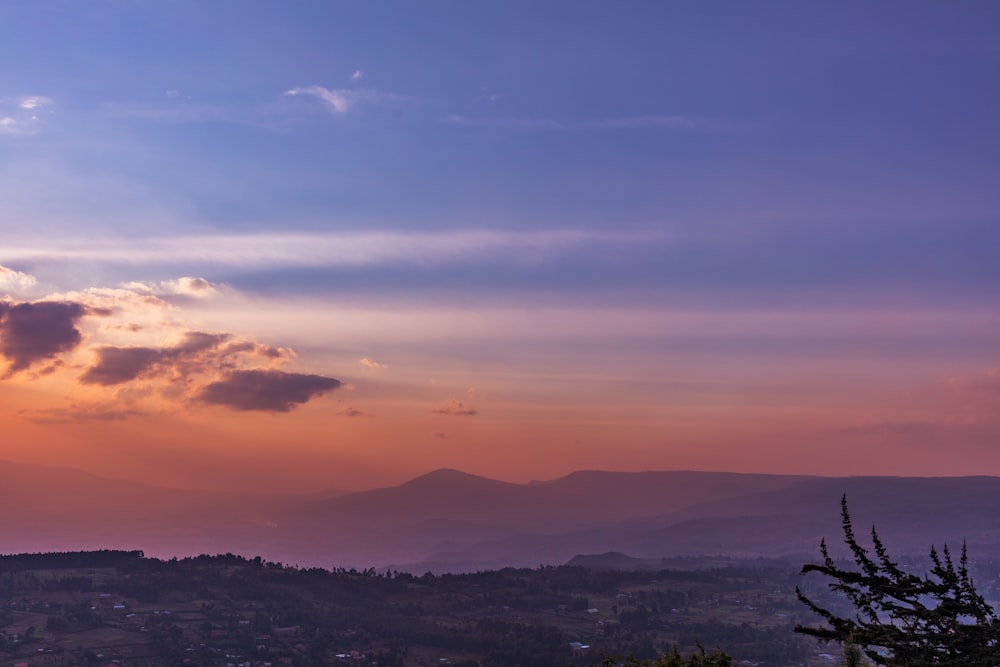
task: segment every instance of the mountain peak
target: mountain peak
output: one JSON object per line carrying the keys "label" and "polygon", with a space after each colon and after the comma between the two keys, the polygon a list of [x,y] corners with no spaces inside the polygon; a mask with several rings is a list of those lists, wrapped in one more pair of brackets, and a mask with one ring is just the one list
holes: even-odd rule
{"label": "mountain peak", "polygon": [[493,485],[514,486],[508,483],[450,468],[440,468],[414,478],[400,485],[407,488],[422,487],[469,486],[469,485],[486,486]]}

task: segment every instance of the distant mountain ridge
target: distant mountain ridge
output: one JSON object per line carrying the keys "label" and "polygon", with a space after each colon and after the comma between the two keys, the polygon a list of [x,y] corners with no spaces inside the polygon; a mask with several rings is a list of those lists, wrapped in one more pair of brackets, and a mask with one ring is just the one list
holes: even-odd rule
{"label": "distant mountain ridge", "polygon": [[968,541],[971,553],[994,554],[1000,544],[1000,478],[825,477],[685,471],[610,472],[581,471],[551,480],[518,485],[449,469],[436,470],[394,486],[325,497],[185,491],[97,477],[80,471],[0,462],[0,552],[57,550],[83,548],[140,548],[156,556],[231,552],[309,566],[393,567],[415,571],[463,571],[498,567],[564,563],[581,554],[621,554],[622,561],[698,556],[814,558],[819,540],[824,537],[836,548],[840,530],[839,499],[846,493],[858,527],[874,523],[894,554],[925,554],[931,543]]}

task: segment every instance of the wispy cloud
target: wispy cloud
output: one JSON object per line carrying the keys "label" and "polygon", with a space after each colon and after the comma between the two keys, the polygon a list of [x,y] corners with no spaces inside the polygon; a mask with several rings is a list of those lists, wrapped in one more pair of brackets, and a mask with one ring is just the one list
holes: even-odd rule
{"label": "wispy cloud", "polygon": [[13,98],[0,98],[0,135],[15,136],[28,136],[36,134],[40,131],[43,110],[54,105],[55,101],[51,97],[36,95]]}
{"label": "wispy cloud", "polygon": [[148,413],[135,409],[106,404],[91,404],[79,403],[66,408],[62,407],[39,409],[22,410],[18,412],[34,422],[44,424],[62,424],[88,422],[124,421],[129,418],[147,416]]}
{"label": "wispy cloud", "polygon": [[30,110],[34,110],[53,105],[54,101],[52,98],[44,96],[28,96],[20,99],[18,105],[21,109]]}
{"label": "wispy cloud", "polygon": [[366,73],[360,69],[356,69],[351,75],[351,79],[356,81],[361,79],[365,77]]}
{"label": "wispy cloud", "polygon": [[373,370],[383,369],[387,368],[387,364],[381,363],[368,358],[363,358],[359,360],[360,364],[366,368]]}
{"label": "wispy cloud", "polygon": [[496,252],[558,254],[589,244],[639,246],[672,241],[675,237],[668,232],[654,230],[633,232],[621,231],[566,229],[535,231],[466,229],[423,232],[383,231],[350,231],[330,233],[279,233],[189,236],[145,238],[139,243],[126,239],[23,240],[8,239],[0,252],[0,261],[32,261],[63,260],[155,265],[176,264],[218,266],[237,266],[249,264],[260,266],[357,266],[406,263],[415,264],[451,262],[467,263]]}
{"label": "wispy cloud", "polygon": [[218,294],[217,287],[204,278],[192,277],[182,277],[177,279],[155,282],[145,282],[135,281],[124,283],[123,287],[141,294],[148,294],[160,296],[169,295],[175,295],[191,297],[201,299],[208,299]]}
{"label": "wispy cloud", "polygon": [[313,97],[319,100],[332,112],[336,114],[342,114],[347,112],[352,108],[360,103],[373,103],[395,101],[401,101],[402,97],[394,94],[368,89],[330,89],[317,85],[292,88],[283,93],[287,96],[304,96]]}

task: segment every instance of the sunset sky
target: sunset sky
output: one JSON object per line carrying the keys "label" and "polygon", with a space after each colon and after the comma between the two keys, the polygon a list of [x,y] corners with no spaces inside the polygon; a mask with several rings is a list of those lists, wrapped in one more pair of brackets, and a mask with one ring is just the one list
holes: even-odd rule
{"label": "sunset sky", "polygon": [[280,491],[361,488],[395,483],[446,466],[510,481],[554,478],[577,469],[682,469],[831,474],[1000,474],[1000,4],[993,2],[679,3],[669,2],[109,2],[5,2],[0,33],[0,459],[76,467],[103,475],[187,488]]}

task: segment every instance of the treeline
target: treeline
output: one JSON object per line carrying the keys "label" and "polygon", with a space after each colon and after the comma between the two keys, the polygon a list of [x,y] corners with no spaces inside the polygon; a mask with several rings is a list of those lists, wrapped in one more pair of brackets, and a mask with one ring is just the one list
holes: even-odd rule
{"label": "treeline", "polygon": [[[784,568],[735,567],[701,572],[592,570],[577,565],[437,575],[374,570],[301,568],[230,554],[164,560],[144,557],[140,551],[108,551],[0,556],[0,567],[8,571],[0,581],[0,592],[25,600],[46,601],[40,591],[80,591],[78,606],[54,602],[30,609],[48,616],[46,629],[54,633],[78,633],[107,624],[136,631],[137,641],[153,641],[158,654],[209,665],[216,650],[262,660],[289,656],[295,665],[328,664],[338,652],[358,650],[383,667],[413,663],[410,650],[455,656],[477,656],[468,665],[589,665],[615,654],[653,661],[676,644],[687,653],[699,645],[719,648],[742,659],[787,663],[800,662],[815,651],[809,641],[790,632],[795,618],[777,619],[799,603],[794,599],[794,572]],[[127,620],[121,612],[92,603],[99,596],[128,604],[153,603],[160,609],[196,602],[200,611],[183,616],[138,614]],[[734,612],[746,616],[750,607],[759,608],[765,625],[728,621]],[[87,568],[111,568],[92,577]],[[33,573],[30,569],[67,571]]]}
{"label": "treeline", "polygon": [[144,552],[140,550],[98,550],[96,551],[35,553],[0,555],[0,570],[61,569],[94,568],[116,568],[124,566],[130,561],[139,561],[145,558]]}

